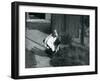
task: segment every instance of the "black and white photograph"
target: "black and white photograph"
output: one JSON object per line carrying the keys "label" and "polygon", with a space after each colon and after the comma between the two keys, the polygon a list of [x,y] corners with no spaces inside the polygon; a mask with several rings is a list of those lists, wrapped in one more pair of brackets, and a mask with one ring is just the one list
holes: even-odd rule
{"label": "black and white photograph", "polygon": [[65,76],[80,75],[93,74],[97,74],[97,7],[95,6],[66,5],[56,4],[41,3],[21,2],[13,2],[12,5],[12,54],[11,59],[12,57],[11,63],[12,67],[11,68],[11,77],[15,79],[36,78],[48,77]]}
{"label": "black and white photograph", "polygon": [[74,15],[58,14],[42,13],[26,12],[25,15],[25,35],[25,67],[28,68],[33,68],[50,67],[68,66],[76,66],[89,65],[89,27],[89,15]]}

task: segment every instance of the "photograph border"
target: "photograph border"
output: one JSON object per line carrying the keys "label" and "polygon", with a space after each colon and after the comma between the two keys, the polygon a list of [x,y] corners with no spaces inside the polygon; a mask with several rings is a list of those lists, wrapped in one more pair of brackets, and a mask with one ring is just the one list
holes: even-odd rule
{"label": "photograph border", "polygon": [[[98,58],[97,53],[97,48],[98,50],[97,45],[97,23],[98,25],[97,21],[98,23],[97,18],[98,18],[97,15],[98,11],[96,6],[89,6],[73,5],[57,4],[41,3],[21,2],[12,2],[11,7],[11,26],[12,24],[11,31],[11,77],[14,79],[18,79],[33,78],[37,78],[48,77],[52,77],[65,76],[80,75],[96,74],[98,73],[98,64],[97,59],[98,61],[97,56]],[[32,75],[20,76],[19,73],[19,7],[20,5],[31,6],[36,6],[49,7],[66,8],[81,9],[88,9],[92,10],[91,9],[95,11],[95,71],[84,72],[68,73],[51,74],[36,75]]]}

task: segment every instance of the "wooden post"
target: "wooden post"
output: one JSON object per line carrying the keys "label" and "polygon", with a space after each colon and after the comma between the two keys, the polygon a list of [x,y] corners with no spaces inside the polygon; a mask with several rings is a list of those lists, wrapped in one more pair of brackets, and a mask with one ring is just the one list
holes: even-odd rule
{"label": "wooden post", "polygon": [[82,18],[82,25],[81,30],[81,34],[80,41],[81,39],[81,44],[84,45],[84,16],[80,17]]}

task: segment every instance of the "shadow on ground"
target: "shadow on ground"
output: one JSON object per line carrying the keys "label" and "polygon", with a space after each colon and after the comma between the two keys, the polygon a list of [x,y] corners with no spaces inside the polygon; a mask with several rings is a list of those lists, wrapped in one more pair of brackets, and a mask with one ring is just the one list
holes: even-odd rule
{"label": "shadow on ground", "polygon": [[26,61],[25,65],[26,63],[26,68],[37,68],[46,67],[50,67],[55,66],[53,67],[62,66],[74,66],[85,65],[89,65],[89,51],[87,49],[79,48],[81,47],[77,47],[71,46],[73,47],[64,47],[59,50],[56,54],[54,54],[52,58],[48,57],[48,54],[44,53],[46,52],[37,48],[32,48],[32,50],[27,50],[26,48],[26,58],[25,63]]}
{"label": "shadow on ground", "polygon": [[88,50],[78,47],[67,47],[60,49],[53,57],[50,62],[51,65],[54,66],[71,66],[84,65],[89,65],[89,54]]}

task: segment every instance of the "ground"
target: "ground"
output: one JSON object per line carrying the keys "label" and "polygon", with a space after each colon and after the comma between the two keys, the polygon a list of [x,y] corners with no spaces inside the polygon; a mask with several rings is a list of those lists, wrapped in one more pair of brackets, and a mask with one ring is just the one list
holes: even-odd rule
{"label": "ground", "polygon": [[57,54],[53,56],[53,58],[48,57],[48,54],[45,53],[45,48],[43,44],[43,39],[47,36],[49,35],[47,34],[35,29],[26,29],[26,40],[25,38],[26,46],[25,44],[26,48],[26,52],[25,55],[26,53],[25,62],[26,62],[25,65],[26,68],[32,68],[37,67],[35,68],[45,67],[60,66],[65,66],[80,65],[88,65],[89,63],[89,55],[88,46],[86,49],[85,47],[80,45],[81,44],[77,44],[73,42],[73,45],[69,47],[70,46],[64,45],[61,46],[61,50]]}

